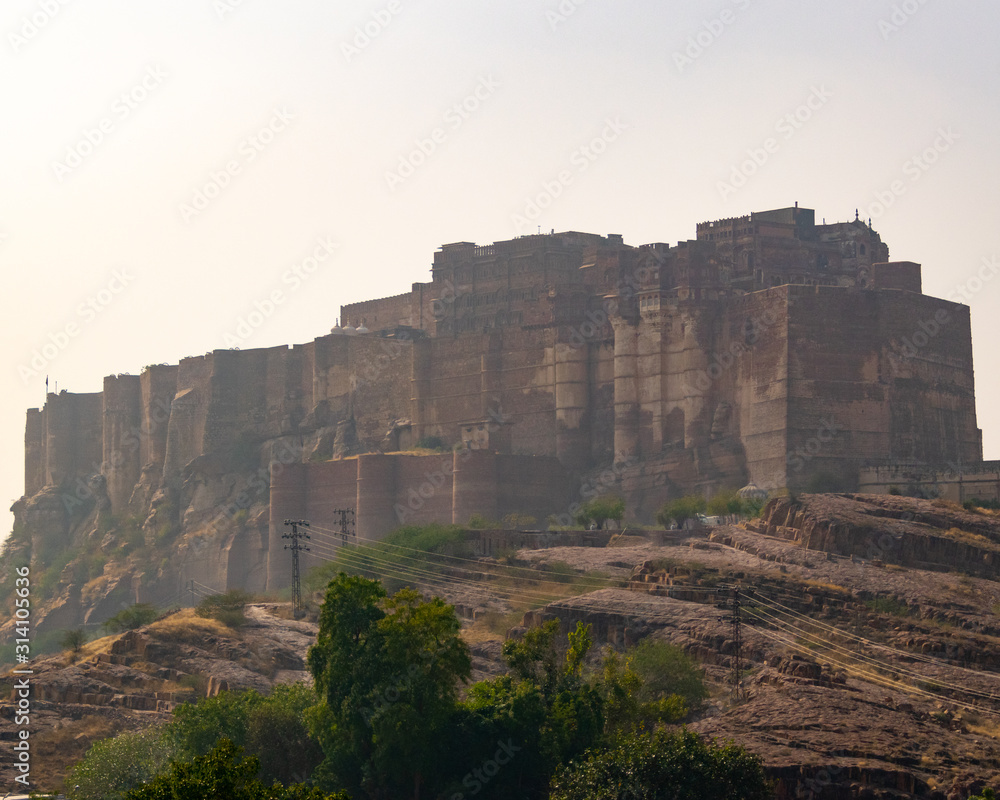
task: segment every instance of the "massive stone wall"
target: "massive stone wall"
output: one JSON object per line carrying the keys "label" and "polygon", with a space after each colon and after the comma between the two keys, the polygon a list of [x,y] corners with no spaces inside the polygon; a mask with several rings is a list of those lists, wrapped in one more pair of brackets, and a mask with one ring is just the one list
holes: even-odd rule
{"label": "massive stone wall", "polygon": [[311,551],[300,556],[302,570],[331,559],[341,545],[339,509],[354,509],[356,513],[353,543],[379,540],[400,525],[438,523],[466,524],[474,514],[494,520],[514,512],[544,521],[549,515],[563,513],[572,501],[570,476],[555,457],[506,455],[483,450],[463,450],[435,455],[370,454],[317,464],[299,464],[272,473],[269,531],[270,546],[266,588],[271,591],[288,585],[291,578],[291,561],[285,549],[286,520],[307,518],[316,540]]}
{"label": "massive stone wall", "polygon": [[[768,488],[804,488],[825,477],[853,489],[865,464],[890,461],[972,463],[982,459],[976,424],[969,308],[921,295],[919,264],[887,262],[889,250],[863,221],[816,225],[813,211],[795,207],[698,225],[695,241],[630,247],[619,237],[572,232],[524,237],[483,247],[460,241],[435,253],[430,283],[414,283],[410,292],[342,307],[341,326],[307,344],[241,351],[220,351],[146,369],[141,376],[109,376],[102,393],[49,395],[45,408],[28,412],[25,442],[25,491],[30,495],[102,474],[111,510],[145,517],[161,505],[176,512],[181,529],[210,531],[213,550],[187,549],[184,562],[208,583],[277,586],[287,577],[266,564],[282,552],[278,519],[327,514],[331,503],[357,508],[359,529],[376,538],[400,521],[395,508],[413,485],[422,485],[423,461],[383,455],[432,436],[473,456],[448,474],[449,486],[407,512],[413,521],[466,521],[468,514],[537,507],[535,484],[552,487],[530,464],[556,463],[581,487],[591,474],[612,468],[614,479],[601,487],[626,493],[631,511],[644,520],[676,494],[736,487],[751,479]],[[471,466],[488,451],[497,454],[483,479]],[[255,510],[255,520],[236,522],[240,512]],[[279,482],[270,467],[281,459]]]}

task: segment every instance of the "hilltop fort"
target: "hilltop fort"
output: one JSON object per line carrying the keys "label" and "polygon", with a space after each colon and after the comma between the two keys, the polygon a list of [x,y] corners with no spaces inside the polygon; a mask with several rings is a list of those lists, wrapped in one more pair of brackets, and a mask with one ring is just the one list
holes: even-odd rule
{"label": "hilltop fort", "polygon": [[[581,499],[606,490],[624,494],[632,517],[649,521],[662,502],[682,494],[738,487],[752,481],[764,488],[855,490],[878,470],[974,468],[983,461],[976,416],[969,307],[922,294],[920,264],[892,261],[878,233],[862,220],[818,225],[812,210],[797,206],[698,224],[695,240],[630,246],[620,236],[570,232],[526,236],[485,246],[464,242],[443,245],[434,255],[430,281],[395,296],[345,305],[331,333],[306,344],[249,350],[223,350],[105,379],[103,393],[48,395],[44,408],[27,411],[24,497],[14,505],[22,543],[37,560],[53,549],[100,539],[106,552],[116,552],[127,518],[148,546],[175,540],[172,559],[122,570],[82,598],[94,619],[119,606],[123,598],[165,601],[193,579],[213,588],[277,589],[289,583],[289,563],[281,539],[284,518],[305,518],[335,530],[337,508],[355,509],[358,538],[377,539],[402,522],[467,522],[470,515],[566,515]],[[64,609],[67,625],[82,594],[66,580]],[[407,453],[428,443],[442,448],[436,456]]]}

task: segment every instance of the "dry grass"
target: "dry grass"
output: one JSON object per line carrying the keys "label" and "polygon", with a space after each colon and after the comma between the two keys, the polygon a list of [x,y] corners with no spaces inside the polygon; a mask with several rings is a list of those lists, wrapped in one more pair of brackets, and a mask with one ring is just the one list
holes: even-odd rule
{"label": "dry grass", "polygon": [[845,587],[837,584],[815,580],[806,580],[802,582],[807,586],[818,588],[827,591],[844,595],[852,595],[851,591]]}
{"label": "dry grass", "polygon": [[104,636],[86,643],[82,647],[76,655],[75,661],[91,659],[100,654],[110,652],[112,643],[118,639],[121,634],[114,634],[112,635]]}
{"label": "dry grass", "polygon": [[936,499],[931,502],[934,507],[960,512],[965,512],[964,506],[954,501],[942,499]]}
{"label": "dry grass", "polygon": [[57,791],[63,789],[63,781],[72,766],[80,760],[94,742],[116,734],[121,730],[121,726],[102,716],[93,715],[76,720],[68,720],[57,726],[33,734],[31,741],[33,762],[46,765],[45,770],[32,770],[32,790],[37,791]]}
{"label": "dry grass", "polygon": [[974,546],[995,551],[1000,550],[1000,546],[988,538],[979,534],[969,532],[953,527],[939,534],[950,539]]}
{"label": "dry grass", "polygon": [[969,731],[979,735],[986,736],[993,739],[1000,740],[1000,723],[990,720],[983,720],[978,723],[973,723],[970,721],[966,720],[966,726]]}
{"label": "dry grass", "polygon": [[[461,636],[469,646],[489,641],[504,642],[506,630],[520,622],[521,615],[515,612],[507,615],[497,612],[493,614],[488,614],[481,617],[470,625],[462,628]],[[513,617],[517,618],[508,625],[506,621]]]}
{"label": "dry grass", "polygon": [[213,635],[240,638],[239,632],[212,618],[203,618],[196,615],[193,609],[184,609],[152,624],[148,628],[149,633],[157,638],[164,638],[191,644],[200,644],[206,636]]}

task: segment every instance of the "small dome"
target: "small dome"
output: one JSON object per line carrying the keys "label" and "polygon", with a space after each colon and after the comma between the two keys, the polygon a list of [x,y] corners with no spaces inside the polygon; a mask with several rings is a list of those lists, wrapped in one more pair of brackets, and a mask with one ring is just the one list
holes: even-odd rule
{"label": "small dome", "polygon": [[370,332],[368,328],[362,322],[362,325],[356,329],[356,333],[361,334],[369,333]]}
{"label": "small dome", "polygon": [[737,491],[737,496],[744,499],[757,500],[766,500],[770,494],[765,490],[760,488],[755,483],[751,482]]}

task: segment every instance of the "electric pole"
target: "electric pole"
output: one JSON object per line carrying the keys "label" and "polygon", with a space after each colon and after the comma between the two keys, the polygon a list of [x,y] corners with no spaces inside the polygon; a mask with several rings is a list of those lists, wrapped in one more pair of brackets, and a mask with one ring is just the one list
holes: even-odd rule
{"label": "electric pole", "polygon": [[730,608],[732,612],[730,619],[734,651],[732,659],[733,700],[737,702],[746,699],[746,691],[742,684],[744,670],[742,628],[743,624],[742,611],[746,596],[753,596],[753,589],[744,592],[738,586],[729,588],[730,597],[720,605],[724,608]]}
{"label": "electric pole", "polygon": [[291,527],[291,533],[283,533],[282,538],[291,540],[291,545],[285,545],[283,549],[292,550],[293,582],[293,617],[300,618],[305,613],[302,606],[299,557],[299,551],[309,551],[309,547],[300,543],[300,538],[309,539],[309,535],[298,530],[299,526],[309,528],[310,522],[302,520],[289,520],[285,519],[283,524]]}
{"label": "electric pole", "polygon": [[353,508],[346,508],[342,509],[333,509],[334,516],[339,516],[340,532],[343,546],[348,543],[348,537],[355,537],[354,525],[355,523],[355,512]]}

